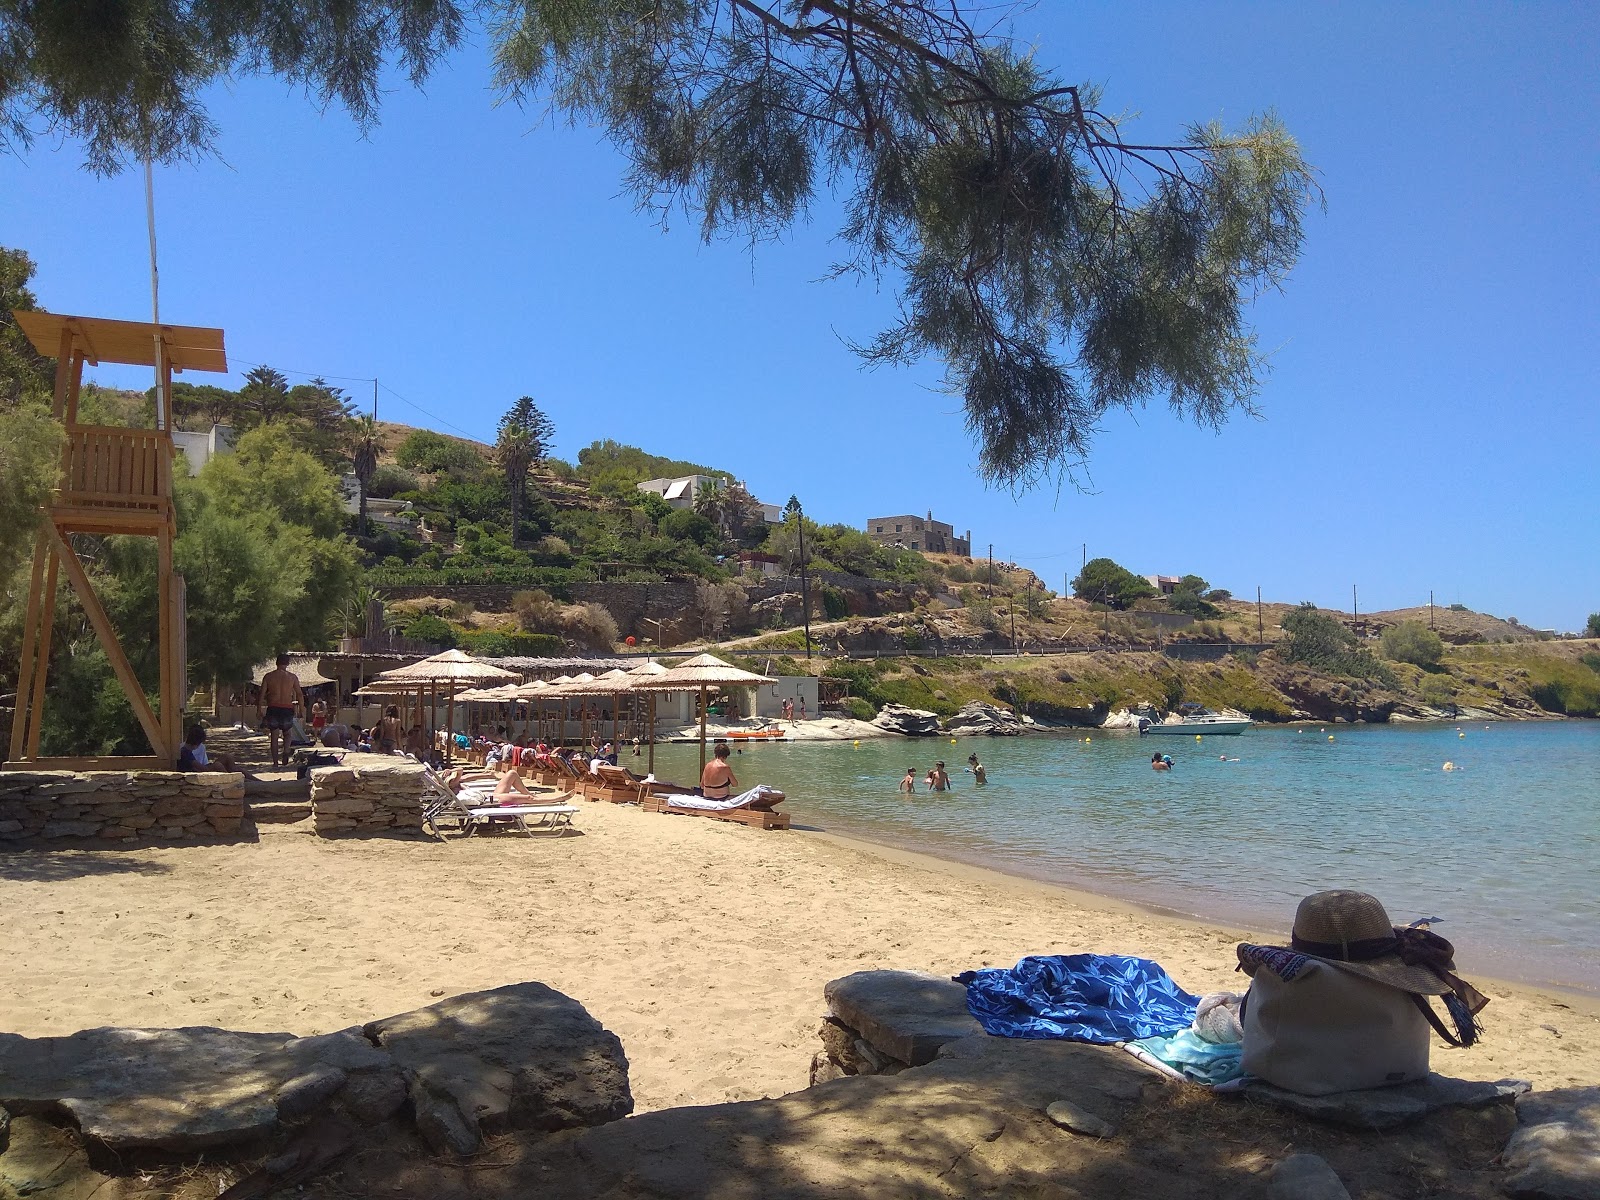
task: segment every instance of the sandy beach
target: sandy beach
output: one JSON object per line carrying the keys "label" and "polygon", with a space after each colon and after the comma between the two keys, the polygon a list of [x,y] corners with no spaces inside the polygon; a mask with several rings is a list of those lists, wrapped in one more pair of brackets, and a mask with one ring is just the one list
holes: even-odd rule
{"label": "sandy beach", "polygon": [[[259,842],[114,851],[25,850],[0,852],[0,897],[7,965],[0,983],[0,1030],[38,1037],[100,1025],[204,1026],[311,1034],[422,1006],[444,995],[540,979],[576,998],[623,1039],[639,1110],[777,1095],[805,1087],[826,980],[869,967],[947,972],[1012,962],[1027,953],[1114,952],[1154,957],[1191,992],[1242,988],[1232,948],[1245,932],[1163,916],[1095,897],[801,830],[765,833],[715,822],[588,803],[576,819],[581,835],[540,841],[500,836],[441,843],[394,839],[324,841],[300,826],[263,826]],[[1478,979],[1491,998],[1481,1045],[1466,1052],[1434,1046],[1435,1069],[1472,1078],[1521,1077],[1544,1089],[1600,1080],[1600,1004],[1593,999]]]}

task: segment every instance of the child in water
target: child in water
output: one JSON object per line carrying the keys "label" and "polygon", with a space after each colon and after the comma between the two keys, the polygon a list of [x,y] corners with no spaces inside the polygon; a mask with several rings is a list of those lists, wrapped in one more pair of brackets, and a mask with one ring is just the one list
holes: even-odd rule
{"label": "child in water", "polygon": [[914,768],[907,768],[905,776],[900,782],[898,790],[904,794],[914,794],[916,783],[915,779]]}
{"label": "child in water", "polygon": [[1158,752],[1153,755],[1151,763],[1152,769],[1158,771],[1167,771],[1172,769],[1173,759]]}

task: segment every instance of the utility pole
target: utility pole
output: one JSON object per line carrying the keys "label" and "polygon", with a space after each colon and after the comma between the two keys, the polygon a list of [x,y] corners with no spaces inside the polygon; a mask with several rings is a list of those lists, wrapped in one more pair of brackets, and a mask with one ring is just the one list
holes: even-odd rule
{"label": "utility pole", "polygon": [[806,659],[810,662],[812,655],[809,622],[809,596],[808,577],[804,538],[804,520],[803,509],[796,498],[792,498],[797,522],[802,590],[803,621]]}
{"label": "utility pole", "polygon": [[1017,654],[1017,642],[1015,612],[1015,594],[1008,594],[1008,600],[1011,613],[1011,637],[1013,656]]}
{"label": "utility pole", "polygon": [[1356,585],[1352,584],[1352,608],[1353,624],[1359,627],[1359,615],[1357,593]]}
{"label": "utility pole", "polygon": [[992,598],[992,590],[994,579],[993,545],[991,542],[988,546],[988,563],[989,567],[988,576],[988,582],[986,586],[986,598]]}
{"label": "utility pole", "polygon": [[376,422],[378,413],[378,396],[379,382],[376,376],[373,381],[373,407],[372,414],[374,422]]}
{"label": "utility pole", "polygon": [[1258,623],[1258,644],[1264,643],[1264,623],[1262,611],[1262,595],[1260,586],[1258,584],[1257,593]]}
{"label": "utility pole", "polygon": [[1430,619],[1429,628],[1434,631],[1435,628],[1434,593],[1433,589],[1430,589],[1429,609]]}

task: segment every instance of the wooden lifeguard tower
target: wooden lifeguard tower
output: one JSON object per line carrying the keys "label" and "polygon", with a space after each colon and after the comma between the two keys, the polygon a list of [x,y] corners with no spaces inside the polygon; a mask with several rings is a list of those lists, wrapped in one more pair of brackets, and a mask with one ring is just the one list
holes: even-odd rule
{"label": "wooden lifeguard tower", "polygon": [[[16,707],[5,769],[173,769],[181,743],[186,664],[184,582],[172,567],[176,522],[173,500],[174,445],[170,409],[171,376],[176,371],[227,372],[222,329],[144,323],[19,310],[13,314],[37,352],[57,360],[52,415],[65,426],[66,440],[59,486],[42,513],[33,559],[21,653]],[[59,573],[65,571],[152,748],[150,756],[105,758],[83,757],[40,759],[39,748]],[[158,705],[154,712],[72,544],[74,534],[155,537],[158,550]],[[79,424],[79,395],[84,364],[114,363],[155,367],[157,380],[154,430]]]}

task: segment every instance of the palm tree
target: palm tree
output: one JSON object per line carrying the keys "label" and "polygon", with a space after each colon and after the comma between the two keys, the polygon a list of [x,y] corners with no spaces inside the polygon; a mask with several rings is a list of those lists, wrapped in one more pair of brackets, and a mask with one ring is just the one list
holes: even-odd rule
{"label": "palm tree", "polygon": [[506,476],[510,494],[512,547],[516,548],[522,503],[527,476],[534,457],[532,440],[527,431],[519,426],[512,425],[501,428],[495,448],[496,457]]}
{"label": "palm tree", "polygon": [[359,520],[362,537],[368,535],[367,504],[368,488],[377,468],[378,450],[376,421],[370,416],[361,416],[356,423],[353,459],[353,469],[358,481],[359,503]]}

